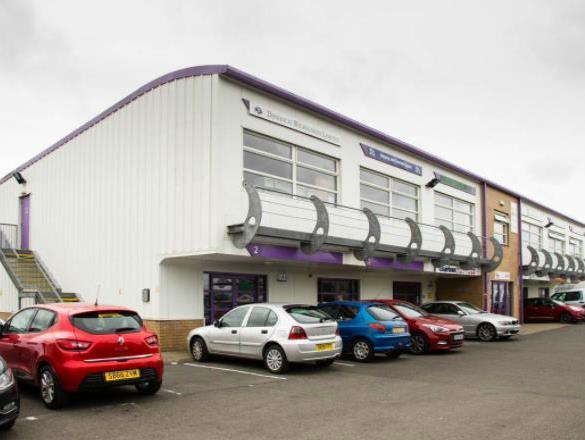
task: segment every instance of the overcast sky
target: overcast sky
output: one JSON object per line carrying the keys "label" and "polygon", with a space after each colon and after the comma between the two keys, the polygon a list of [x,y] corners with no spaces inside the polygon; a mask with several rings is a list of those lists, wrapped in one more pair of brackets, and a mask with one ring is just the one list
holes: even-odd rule
{"label": "overcast sky", "polygon": [[0,172],[2,176],[145,83],[175,69],[202,64],[231,64],[442,157],[585,222],[584,182],[585,156],[585,2],[577,0],[339,1],[120,1],[59,1],[0,0]]}

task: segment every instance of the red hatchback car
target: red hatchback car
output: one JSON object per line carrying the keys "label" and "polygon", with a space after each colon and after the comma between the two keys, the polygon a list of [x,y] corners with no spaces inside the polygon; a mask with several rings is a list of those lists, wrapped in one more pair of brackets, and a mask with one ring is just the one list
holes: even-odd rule
{"label": "red hatchback car", "polygon": [[412,343],[411,348],[411,352],[415,354],[423,354],[431,351],[448,350],[460,348],[463,345],[464,333],[463,327],[456,322],[433,316],[417,306],[409,302],[398,300],[383,300],[377,299],[374,301],[386,304],[399,314],[408,324],[410,330]]}
{"label": "red hatchback car", "polygon": [[575,306],[567,304],[557,300],[546,298],[529,298],[524,300],[524,317],[526,321],[553,321],[567,323],[575,323],[585,320],[585,308]]}
{"label": "red hatchback car", "polygon": [[40,305],[23,309],[14,315],[0,328],[0,352],[18,379],[39,385],[41,398],[48,408],[55,409],[62,407],[67,401],[68,394],[80,391],[123,385],[134,385],[141,394],[154,394],[160,389],[163,375],[163,363],[157,336],[145,328],[142,320],[136,312],[123,307],[97,306],[79,303],[59,303]]}

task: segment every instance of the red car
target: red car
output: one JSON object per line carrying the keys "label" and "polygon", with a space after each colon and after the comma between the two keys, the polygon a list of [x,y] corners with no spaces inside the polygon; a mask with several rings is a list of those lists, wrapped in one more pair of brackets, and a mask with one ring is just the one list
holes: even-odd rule
{"label": "red car", "polygon": [[572,305],[566,304],[557,300],[546,298],[529,298],[524,300],[524,317],[526,321],[553,321],[567,323],[574,323],[585,320],[585,309]]}
{"label": "red car", "polygon": [[163,376],[163,363],[157,336],[145,328],[142,320],[136,312],[123,307],[97,306],[79,303],[59,303],[39,305],[23,309],[14,315],[0,328],[0,352],[18,379],[39,385],[41,398],[48,408],[57,409],[66,404],[69,394],[80,391],[123,385],[134,385],[141,394],[154,394],[160,389]]}
{"label": "red car", "polygon": [[375,302],[385,303],[395,311],[408,323],[411,335],[412,344],[410,349],[413,354],[423,354],[432,351],[447,350],[460,348],[463,344],[464,334],[463,327],[456,322],[433,316],[417,306],[408,302],[399,300],[384,300],[376,299]]}

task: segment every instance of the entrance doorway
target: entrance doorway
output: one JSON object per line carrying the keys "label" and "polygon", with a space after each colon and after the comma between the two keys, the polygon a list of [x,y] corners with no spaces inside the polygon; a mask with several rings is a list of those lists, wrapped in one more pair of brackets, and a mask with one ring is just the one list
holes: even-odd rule
{"label": "entrance doorway", "polygon": [[340,300],[351,301],[356,301],[360,299],[360,291],[359,280],[351,279],[340,279],[318,278],[318,303]]}
{"label": "entrance doorway", "polygon": [[218,319],[234,307],[241,305],[267,301],[267,294],[266,277],[262,275],[241,274],[227,273],[205,273],[204,274],[204,314],[207,325]]}
{"label": "entrance doorway", "polygon": [[26,195],[21,197],[20,198],[20,249],[25,250],[29,250],[30,246],[30,195]]}
{"label": "entrance doorway", "polygon": [[492,281],[491,288],[491,312],[497,314],[510,315],[511,311],[511,301],[512,283],[508,282]]}
{"label": "entrance doorway", "polygon": [[418,282],[393,282],[393,299],[406,301],[416,305],[421,305],[422,293],[422,284]]}

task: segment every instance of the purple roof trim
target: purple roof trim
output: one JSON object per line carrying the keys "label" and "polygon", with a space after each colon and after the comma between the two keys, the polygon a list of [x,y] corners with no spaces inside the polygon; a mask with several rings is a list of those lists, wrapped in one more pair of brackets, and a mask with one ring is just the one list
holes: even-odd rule
{"label": "purple roof trim", "polygon": [[186,77],[218,74],[257,89],[308,110],[314,112],[335,122],[372,137],[382,142],[391,144],[401,150],[426,160],[471,179],[480,184],[484,183],[494,188],[532,204],[542,209],[585,227],[584,223],[534,201],[498,184],[422,150],[414,146],[318,104],[228,65],[207,65],[182,69],[157,78],[124,98],[99,115],[88,122],[1,179],[0,184],[10,179],[14,172],[23,170],[69,141],[100,121],[150,90],[169,82]]}

